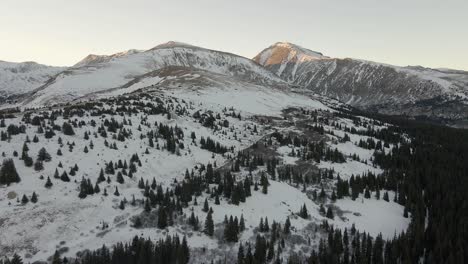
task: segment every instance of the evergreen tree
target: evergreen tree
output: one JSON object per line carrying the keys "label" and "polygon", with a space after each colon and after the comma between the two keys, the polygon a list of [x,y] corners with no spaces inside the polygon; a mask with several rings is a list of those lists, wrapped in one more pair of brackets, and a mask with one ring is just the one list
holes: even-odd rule
{"label": "evergreen tree", "polygon": [[47,188],[51,188],[53,185],[50,179],[50,177],[47,177],[46,183],[45,186]]}
{"label": "evergreen tree", "polygon": [[98,180],[97,179],[98,183],[100,183],[106,181],[106,178],[105,178],[103,169],[101,168],[99,175]]}
{"label": "evergreen tree", "polygon": [[213,236],[214,232],[214,224],[211,211],[207,215],[205,222],[204,233],[209,236]]}
{"label": "evergreen tree", "polygon": [[305,203],[304,204],[301,208],[299,214],[300,217],[306,219],[307,219],[309,215],[308,214],[308,213]]}
{"label": "evergreen tree", "polygon": [[125,183],[124,182],[124,179],[122,173],[119,171],[117,174],[117,182],[121,184]]}
{"label": "evergreen tree", "polygon": [[265,194],[269,193],[268,192],[268,187],[269,183],[267,178],[263,173],[261,177],[262,192]]}
{"label": "evergreen tree", "polygon": [[64,171],[60,177],[61,180],[65,182],[69,182],[70,180],[66,171]]}
{"label": "evergreen tree", "polygon": [[205,199],[204,206],[202,210],[205,212],[208,212],[209,211],[209,207],[208,202],[206,197]]}
{"label": "evergreen tree", "polygon": [[197,231],[199,228],[199,223],[198,216],[197,218],[192,210],[191,216],[189,218],[188,223],[192,226],[195,231]]}
{"label": "evergreen tree", "polygon": [[243,264],[244,262],[245,255],[244,252],[244,248],[242,242],[240,242],[239,245],[237,259],[237,264]]}
{"label": "evergreen tree", "polygon": [[267,244],[266,240],[263,236],[257,235],[256,240],[255,247],[255,251],[254,255],[255,263],[264,263],[266,262]]}
{"label": "evergreen tree", "polygon": [[286,218],[288,219],[286,219],[283,231],[284,234],[288,234],[290,233],[290,229],[291,225],[289,217]]}
{"label": "evergreen tree", "polygon": [[100,188],[98,182],[96,182],[94,188],[94,193],[100,193]]}
{"label": "evergreen tree", "polygon": [[51,160],[51,156],[50,155],[43,146],[39,151],[38,153],[37,160],[48,162]]}
{"label": "evergreen tree", "polygon": [[43,162],[40,160],[38,158],[34,164],[34,170],[36,171],[40,171],[44,169]]}
{"label": "evergreen tree", "polygon": [[245,221],[242,213],[241,216],[239,224],[239,231],[242,232],[245,230]]}
{"label": "evergreen tree", "polygon": [[36,194],[34,191],[31,198],[31,202],[33,203],[37,203],[38,199]]}
{"label": "evergreen tree", "polygon": [[20,182],[21,180],[16,170],[16,168],[12,159],[4,159],[2,165],[0,169],[0,185],[6,184],[7,185],[12,184],[10,183]]}
{"label": "evergreen tree", "polygon": [[159,206],[158,213],[158,218],[157,225],[159,229],[165,229],[168,225],[168,216],[166,210],[167,209],[163,207],[165,206]]}
{"label": "evergreen tree", "polygon": [[4,264],[23,264],[22,258],[18,255],[15,253],[9,263],[7,262]]}
{"label": "evergreen tree", "polygon": [[327,209],[326,216],[327,218],[332,219],[334,218],[334,215],[331,207],[330,205]]}
{"label": "evergreen tree", "polygon": [[60,255],[58,251],[56,250],[53,256],[52,260],[52,264],[61,264],[63,263],[60,257]]}
{"label": "evergreen tree", "polygon": [[73,128],[68,122],[64,122],[62,126],[62,131],[65,135],[69,135],[70,136],[75,135]]}
{"label": "evergreen tree", "polygon": [[389,202],[389,195],[387,191],[386,191],[383,196],[383,200],[387,202]]}
{"label": "evergreen tree", "polygon": [[26,195],[23,195],[21,202],[23,205],[28,203],[29,201],[29,200]]}

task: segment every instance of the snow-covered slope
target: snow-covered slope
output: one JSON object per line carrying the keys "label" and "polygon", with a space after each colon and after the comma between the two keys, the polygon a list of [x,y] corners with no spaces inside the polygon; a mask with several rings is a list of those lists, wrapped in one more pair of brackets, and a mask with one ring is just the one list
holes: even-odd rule
{"label": "snow-covered slope", "polygon": [[109,56],[100,56],[90,55],[73,67],[61,73],[33,92],[32,96],[24,102],[25,106],[32,107],[51,104],[58,102],[68,101],[94,93],[100,92],[110,89],[120,88],[138,77],[156,70],[171,66],[181,66],[204,70],[245,81],[266,84],[282,83],[282,80],[267,70],[250,60],[236,55],[202,48],[176,42],[169,42],[145,51],[130,51]]}
{"label": "snow-covered slope", "polygon": [[[226,242],[223,236],[223,221],[226,214],[245,218],[245,230],[239,234],[239,241],[253,243],[259,233],[258,226],[261,217],[282,224],[289,218],[291,223],[291,234],[283,237],[285,241],[279,256],[285,258],[292,254],[310,254],[326,236],[321,224],[325,221],[341,230],[355,228],[375,237],[381,233],[385,239],[408,228],[409,220],[403,216],[403,207],[397,203],[377,198],[375,191],[369,199],[362,192],[355,198],[332,199],[339,176],[345,181],[353,175],[379,174],[383,171],[371,161],[376,150],[358,147],[359,141],[373,139],[358,132],[369,127],[373,120],[358,117],[362,122],[341,117],[338,112],[307,96],[277,87],[268,87],[221,73],[190,67],[170,66],[141,75],[118,88],[87,96],[85,102],[76,101],[64,107],[45,108],[18,113],[0,123],[0,132],[15,131],[12,127],[24,125],[24,129],[7,140],[0,140],[0,146],[5,159],[12,158],[21,178],[21,182],[0,186],[0,251],[9,256],[16,252],[30,262],[47,260],[57,249],[63,257],[75,258],[78,252],[120,242],[142,234],[147,238],[158,240],[169,234],[185,235],[192,250],[191,264],[226,258],[228,263],[234,263],[239,242]],[[151,184],[153,180],[165,190],[173,190],[176,184],[188,180],[185,171],[194,172],[194,176],[205,175],[208,163],[223,175],[226,167],[239,183],[251,178],[257,183],[263,174],[270,180],[267,192],[249,185],[252,193],[244,202],[235,205],[229,195],[219,194],[219,204],[213,194],[217,184],[203,184],[203,190],[195,194],[179,212],[174,212],[173,223],[165,228],[157,228],[154,221],[159,215],[156,204],[146,213],[144,207],[148,194],[139,186],[140,179]],[[303,159],[301,154],[311,150],[306,145],[279,142],[280,135],[299,138],[301,142],[322,143],[325,148],[336,149],[345,156],[341,161]],[[200,227],[204,226],[206,213],[203,209],[205,198],[213,210],[215,233],[209,236],[187,224],[192,211],[200,220]],[[249,167],[251,162],[241,162],[240,169],[231,171],[242,152],[268,160],[277,160],[277,168],[272,176],[266,163]],[[26,165],[22,152],[35,159],[43,146],[50,154],[51,160],[42,162],[43,168]],[[299,170],[310,181],[308,185],[284,178],[284,169]],[[209,138],[229,148],[225,153],[217,153],[202,146],[202,140]],[[79,198],[83,176],[101,191]],[[162,126],[169,126],[171,131],[183,131],[174,138],[177,147],[171,151],[168,146],[171,141]],[[115,165],[115,173],[105,170],[106,181],[98,181],[100,170],[108,167],[111,160]],[[67,134],[60,128],[65,121],[73,124],[74,135]],[[30,197],[34,191],[39,201],[22,203],[22,195]],[[319,210],[322,205],[336,213],[335,217],[327,216]],[[299,217],[298,212],[303,205],[307,206],[308,217]],[[137,170],[131,176],[126,166],[133,163]],[[313,197],[323,187],[326,197]],[[143,225],[135,228],[135,218],[142,219]],[[329,175],[326,179],[316,182],[320,173]],[[372,124],[377,129],[385,129],[385,124]],[[54,185],[45,187],[48,176]],[[136,153],[140,162],[130,161]],[[64,172],[68,173],[69,181],[63,181]],[[157,188],[147,187],[150,192],[158,192]],[[119,182],[118,173],[123,173],[123,181]],[[394,191],[388,191],[391,201],[394,196]],[[350,141],[342,142],[346,133]],[[324,128],[323,132],[315,131],[318,127]],[[205,120],[211,116],[211,125]],[[392,150],[390,144],[384,151]],[[122,89],[130,94],[122,95]],[[74,172],[75,163],[79,169]]]}
{"label": "snow-covered slope", "polygon": [[25,62],[19,63],[0,61],[0,103],[7,98],[11,98],[29,92],[45,83],[50,78],[64,69],[64,67],[55,67],[43,65],[33,62]]}
{"label": "snow-covered slope", "polygon": [[276,43],[257,55],[254,60],[282,78],[292,84],[310,89],[320,94],[328,96],[362,109],[369,110],[376,110],[383,113],[400,115],[421,116],[438,119],[466,120],[468,116],[468,72],[425,68],[421,67],[401,67],[354,59],[340,59],[326,57],[319,53],[308,50],[293,44],[285,43]]}

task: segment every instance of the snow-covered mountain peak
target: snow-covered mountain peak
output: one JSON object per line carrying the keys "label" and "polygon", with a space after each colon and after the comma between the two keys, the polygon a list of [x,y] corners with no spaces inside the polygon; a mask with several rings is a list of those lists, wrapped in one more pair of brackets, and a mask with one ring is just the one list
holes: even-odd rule
{"label": "snow-covered mountain peak", "polygon": [[310,57],[314,57],[319,59],[324,58],[328,58],[321,53],[322,52],[313,51],[309,49],[304,48],[298,45],[288,42],[278,42],[271,46],[275,47],[279,47],[286,48],[297,53],[301,53]]}
{"label": "snow-covered mountain peak", "polygon": [[298,45],[287,42],[278,42],[265,49],[257,55],[253,60],[263,66],[275,65],[282,64],[286,64],[292,62],[303,62],[316,60],[327,59],[328,57],[324,56],[322,53],[306,49]]}

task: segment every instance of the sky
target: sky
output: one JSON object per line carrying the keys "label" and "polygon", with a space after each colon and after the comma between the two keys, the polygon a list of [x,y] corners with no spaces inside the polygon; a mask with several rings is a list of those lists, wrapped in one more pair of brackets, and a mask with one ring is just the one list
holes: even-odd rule
{"label": "sky", "polygon": [[468,0],[446,0],[442,1],[424,0],[292,0],[285,1],[271,0],[235,0],[231,1],[217,0],[173,0],[169,1],[145,0],[0,0],[0,60],[19,62],[24,61],[34,61],[48,65],[67,66],[74,64],[89,54],[111,54],[130,49],[148,49],[165,42],[173,40],[213,49],[226,51],[251,58],[265,48],[278,41],[291,42],[331,57],[344,58],[356,58],[403,66],[410,65],[419,65],[436,68],[448,68],[468,70]]}

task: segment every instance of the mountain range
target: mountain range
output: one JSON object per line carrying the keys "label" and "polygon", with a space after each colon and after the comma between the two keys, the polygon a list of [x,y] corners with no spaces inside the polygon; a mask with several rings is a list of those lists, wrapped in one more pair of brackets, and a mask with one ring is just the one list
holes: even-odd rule
{"label": "mountain range", "polygon": [[[414,118],[425,119],[455,126],[466,126],[468,117],[468,72],[445,69],[433,69],[416,66],[402,67],[348,58],[332,58],[311,50],[286,42],[278,42],[263,50],[251,60],[234,54],[202,48],[183,43],[172,41],[147,50],[130,50],[111,55],[89,55],[71,67],[50,67],[31,62],[19,63],[0,62],[0,102],[3,108],[10,107],[32,108],[77,100],[131,92],[148,86],[165,85],[170,79],[172,83],[180,81],[191,82],[193,86],[214,86],[234,87],[238,85],[257,85],[307,93],[311,93],[334,99],[361,110]],[[197,71],[197,78],[181,78],[185,73]]]}

